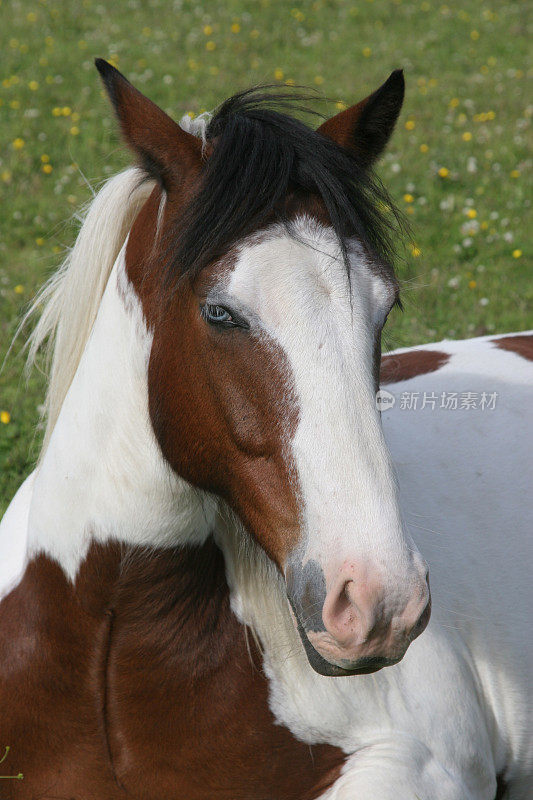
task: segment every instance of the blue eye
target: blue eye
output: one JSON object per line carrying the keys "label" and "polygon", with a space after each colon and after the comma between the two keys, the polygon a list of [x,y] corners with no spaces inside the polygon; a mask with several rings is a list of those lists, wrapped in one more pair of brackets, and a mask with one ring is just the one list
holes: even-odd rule
{"label": "blue eye", "polygon": [[230,325],[235,324],[233,317],[227,309],[218,305],[206,304],[203,308],[203,313],[206,320],[213,324],[221,324]]}

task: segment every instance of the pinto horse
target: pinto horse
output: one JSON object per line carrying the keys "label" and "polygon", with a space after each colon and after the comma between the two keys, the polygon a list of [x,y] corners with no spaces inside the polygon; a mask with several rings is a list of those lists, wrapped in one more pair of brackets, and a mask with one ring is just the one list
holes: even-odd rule
{"label": "pinto horse", "polygon": [[[1,770],[24,779],[1,779],[1,797],[166,800],[470,800],[531,797],[531,543],[524,509],[532,493],[523,416],[532,375],[530,334],[442,343],[385,355],[380,367],[389,407],[377,404],[381,330],[399,295],[388,248],[386,198],[371,170],[390,137],[403,101],[404,77],[396,71],[378,91],[312,130],[259,92],[245,92],[226,101],[212,118],[178,125],[104,61],[96,61],[124,134],[140,165],[112,178],[94,198],[68,260],[36,301],[44,310],[30,341],[33,352],[47,336],[53,339],[45,440],[38,466],[13,499],[0,529],[3,598],[0,604],[0,744],[11,747]],[[437,398],[409,410],[402,398],[422,394]],[[454,408],[439,398],[466,393],[471,404]],[[427,561],[432,569],[433,614],[430,625]],[[480,409],[471,406],[474,394],[490,399]]]}

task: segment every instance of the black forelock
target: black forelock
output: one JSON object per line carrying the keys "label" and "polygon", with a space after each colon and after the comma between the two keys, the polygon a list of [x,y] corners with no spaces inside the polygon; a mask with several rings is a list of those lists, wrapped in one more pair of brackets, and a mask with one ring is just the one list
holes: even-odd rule
{"label": "black forelock", "polygon": [[340,241],[343,254],[347,265],[346,240],[355,236],[384,266],[393,263],[392,233],[398,228],[399,215],[383,186],[372,172],[364,168],[355,156],[286,112],[317,113],[300,105],[316,98],[271,87],[258,87],[233,95],[219,107],[207,127],[206,138],[212,150],[204,166],[198,190],[169,235],[165,277],[170,284],[184,274],[196,273],[204,266],[221,257],[242,239],[271,221],[290,223],[286,200],[292,197],[320,199]]}

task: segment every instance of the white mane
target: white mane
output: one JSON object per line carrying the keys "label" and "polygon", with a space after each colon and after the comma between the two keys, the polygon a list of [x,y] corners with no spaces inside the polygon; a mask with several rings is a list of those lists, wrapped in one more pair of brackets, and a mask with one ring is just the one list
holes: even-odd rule
{"label": "white mane", "polygon": [[39,314],[39,319],[28,340],[28,368],[34,364],[38,350],[45,344],[49,357],[49,378],[44,407],[46,426],[41,457],[44,452],[79,363],[96,317],[103,293],[114,263],[136,216],[152,191],[154,182],[143,180],[143,173],[137,168],[129,168],[108,180],[85,208],[81,227],[74,245],[59,268],[42,287],[24,318],[22,325],[32,316]]}

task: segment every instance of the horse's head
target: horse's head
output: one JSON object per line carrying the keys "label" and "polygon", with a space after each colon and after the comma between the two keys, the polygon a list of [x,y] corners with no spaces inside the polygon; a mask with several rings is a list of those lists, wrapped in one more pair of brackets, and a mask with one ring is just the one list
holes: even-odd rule
{"label": "horse's head", "polygon": [[225,103],[209,124],[203,140],[183,130],[105,62],[97,62],[126,138],[157,186],[131,228],[125,265],[154,336],[148,370],[149,407],[153,429],[165,459],[183,479],[226,500],[284,576],[293,616],[313,668],[326,675],[368,672],[398,661],[430,617],[426,566],[404,530],[398,507],[395,482],[375,403],[379,366],[381,329],[398,296],[398,284],[384,254],[378,190],[371,176],[371,165],[386,145],[402,104],[404,86],[402,72],[395,72],[376,93],[324,123],[316,132],[247,93]]}

